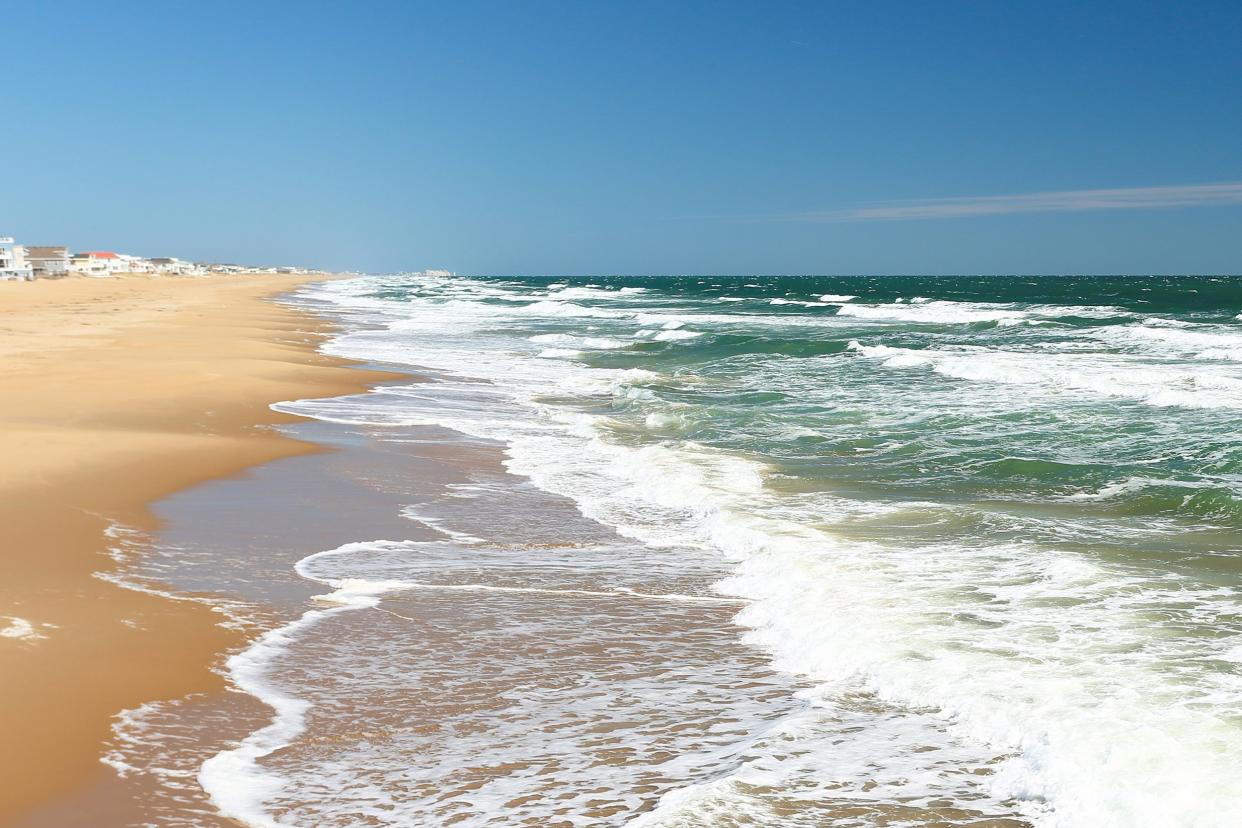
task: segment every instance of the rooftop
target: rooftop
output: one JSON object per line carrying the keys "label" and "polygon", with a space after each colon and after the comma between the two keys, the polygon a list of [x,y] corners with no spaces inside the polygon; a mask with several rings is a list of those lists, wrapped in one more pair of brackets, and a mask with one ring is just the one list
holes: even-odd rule
{"label": "rooftop", "polygon": [[32,246],[26,248],[28,258],[40,258],[53,257],[60,258],[66,256],[68,252],[67,246]]}

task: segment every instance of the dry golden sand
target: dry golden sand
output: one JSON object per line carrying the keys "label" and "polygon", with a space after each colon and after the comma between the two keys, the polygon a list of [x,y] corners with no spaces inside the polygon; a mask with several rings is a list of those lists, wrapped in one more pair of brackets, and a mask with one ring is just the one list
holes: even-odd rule
{"label": "dry golden sand", "polygon": [[[267,299],[309,278],[245,275],[207,278],[139,277],[0,284],[0,617],[0,691],[0,825],[64,825],[67,803],[97,801],[92,795],[112,772],[98,761],[113,714],[146,701],[220,689],[223,680],[209,670],[223,651],[240,643],[205,606],[125,590],[91,575],[110,566],[103,532],[112,519],[137,528],[153,528],[145,504],[171,492],[266,461],[317,450],[263,427],[290,419],[269,410],[269,403],[283,399],[351,393],[387,377],[347,367],[314,351],[324,332],[323,322]],[[74,816],[89,825],[121,824],[123,805]]]}

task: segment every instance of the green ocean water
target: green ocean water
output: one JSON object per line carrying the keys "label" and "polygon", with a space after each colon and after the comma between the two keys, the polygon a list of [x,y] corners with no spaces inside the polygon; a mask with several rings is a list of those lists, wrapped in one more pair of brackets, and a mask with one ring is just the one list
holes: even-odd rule
{"label": "green ocean water", "polygon": [[[1023,527],[1063,541],[1092,541],[1131,548],[1131,535],[1151,535],[1160,547],[1175,532],[1175,557],[1185,564],[1225,543],[1242,520],[1242,465],[1237,426],[1242,404],[1242,279],[1219,277],[984,277],[605,278],[586,281],[604,291],[643,288],[620,306],[685,318],[678,329],[704,335],[660,341],[661,334],[637,337],[633,321],[541,321],[526,333],[634,337],[624,348],[580,348],[573,359],[596,368],[654,370],[669,381],[646,383],[644,399],[619,398],[590,410],[616,418],[617,440],[691,440],[774,462],[782,477],[772,483],[791,492],[820,488],[865,500],[927,500],[973,505],[986,515],[1004,515]],[[584,307],[617,308],[618,302],[575,298]],[[820,302],[823,295],[857,297],[845,303]],[[532,288],[564,281],[525,280]],[[860,306],[869,314],[846,317]]]}

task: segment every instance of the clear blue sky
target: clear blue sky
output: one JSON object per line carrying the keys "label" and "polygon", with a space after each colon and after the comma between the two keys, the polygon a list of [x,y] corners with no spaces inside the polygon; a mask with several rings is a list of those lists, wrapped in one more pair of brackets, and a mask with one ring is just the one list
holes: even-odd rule
{"label": "clear blue sky", "polygon": [[[1242,188],[1204,189],[1201,185],[1242,183],[1242,3],[1052,2],[530,2],[8,3],[3,10],[0,230],[28,242],[146,254],[380,270],[443,266],[470,273],[1242,272]],[[1076,191],[1121,190],[1101,198]]]}

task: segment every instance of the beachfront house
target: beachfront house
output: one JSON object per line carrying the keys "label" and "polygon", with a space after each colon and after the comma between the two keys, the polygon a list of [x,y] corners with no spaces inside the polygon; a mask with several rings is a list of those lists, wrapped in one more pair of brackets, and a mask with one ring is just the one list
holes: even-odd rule
{"label": "beachfront house", "polygon": [[128,273],[149,273],[157,271],[155,267],[148,259],[137,256],[122,254],[118,254],[121,264],[121,272]]}
{"label": "beachfront house", "polygon": [[248,269],[246,266],[238,264],[213,264],[208,267],[209,272],[224,274],[237,274],[246,272]]}
{"label": "beachfront house", "polygon": [[125,271],[125,263],[118,254],[108,251],[77,252],[71,258],[69,268],[71,272],[94,277],[107,277]]}
{"label": "beachfront house", "polygon": [[70,257],[67,247],[61,246],[28,246],[26,250],[26,260],[32,266],[34,278],[59,278],[68,274]]}
{"label": "beachfront house", "polygon": [[198,275],[202,273],[202,269],[194,263],[173,257],[153,257],[148,260],[156,272],[174,275]]}
{"label": "beachfront house", "polygon": [[21,245],[16,244],[13,237],[0,237],[0,279],[29,281],[34,278],[33,270],[25,256],[25,248]]}

